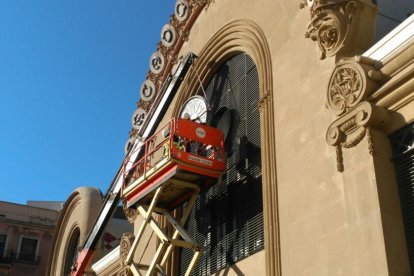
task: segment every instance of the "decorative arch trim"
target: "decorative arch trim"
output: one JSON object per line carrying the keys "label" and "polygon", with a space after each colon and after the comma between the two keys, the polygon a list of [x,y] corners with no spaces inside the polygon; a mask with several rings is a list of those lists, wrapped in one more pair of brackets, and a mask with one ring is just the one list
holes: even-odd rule
{"label": "decorative arch trim", "polygon": [[259,78],[260,96],[259,105],[261,113],[261,131],[262,155],[263,203],[266,267],[266,275],[281,275],[278,200],[277,185],[276,162],[276,146],[274,126],[273,122],[275,117],[273,102],[273,82],[271,56],[268,44],[264,33],[256,23],[248,19],[240,19],[231,22],[221,28],[206,44],[200,52],[196,61],[184,82],[173,110],[173,116],[178,116],[180,108],[189,97],[199,93],[202,89],[201,85],[205,85],[221,64],[237,53],[246,53],[252,58],[257,67]]}
{"label": "decorative arch trim", "polygon": [[80,235],[79,239],[81,244],[84,241],[90,228],[94,222],[102,203],[102,193],[96,188],[86,187],[82,187],[75,190],[66,201],[64,207],[60,212],[58,221],[57,228],[49,257],[46,275],[63,275],[64,266],[67,255],[67,247],[74,231],[79,228]]}

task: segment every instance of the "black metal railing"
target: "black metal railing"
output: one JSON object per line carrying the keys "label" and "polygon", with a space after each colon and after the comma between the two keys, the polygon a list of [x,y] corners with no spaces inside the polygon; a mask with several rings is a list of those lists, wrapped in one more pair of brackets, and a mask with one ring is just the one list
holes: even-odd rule
{"label": "black metal railing", "polygon": [[2,255],[4,256],[0,256],[0,264],[12,264],[14,259],[16,258],[15,253],[11,250],[9,250],[5,252],[6,253]]}
{"label": "black metal railing", "polygon": [[7,250],[3,256],[0,256],[0,264],[4,265],[16,263],[21,263],[35,265],[39,264],[41,259],[41,256],[36,256],[32,254],[21,254],[17,255],[13,250]]}

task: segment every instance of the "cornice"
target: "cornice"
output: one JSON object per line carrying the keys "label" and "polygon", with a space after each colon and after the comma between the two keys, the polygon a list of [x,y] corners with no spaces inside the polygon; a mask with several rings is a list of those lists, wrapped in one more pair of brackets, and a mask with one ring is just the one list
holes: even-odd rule
{"label": "cornice", "polygon": [[34,230],[38,230],[45,231],[53,233],[56,231],[56,221],[53,222],[53,225],[47,225],[39,223],[33,222],[28,222],[11,219],[4,218],[0,218],[0,223],[8,224],[9,225],[22,226],[30,228]]}
{"label": "cornice", "polygon": [[125,147],[126,151],[137,137],[139,132],[144,126],[145,119],[153,113],[156,106],[160,104],[162,85],[170,75],[172,69],[179,59],[178,55],[183,45],[189,38],[191,31],[193,25],[203,9],[207,10],[216,0],[176,0],[174,14],[170,16],[169,22],[165,24],[161,31],[161,39],[157,46],[156,51],[151,55],[149,64],[150,70],[146,73],[146,78],[140,88],[140,99],[137,103],[137,110],[133,113],[131,121],[132,125],[132,129],[129,133],[130,138],[127,142]]}
{"label": "cornice", "polygon": [[98,261],[96,262],[92,265],[92,269],[96,274],[97,275],[118,275],[113,272],[119,271],[121,267],[119,260],[120,260],[120,246],[118,246],[115,248],[110,252]]}

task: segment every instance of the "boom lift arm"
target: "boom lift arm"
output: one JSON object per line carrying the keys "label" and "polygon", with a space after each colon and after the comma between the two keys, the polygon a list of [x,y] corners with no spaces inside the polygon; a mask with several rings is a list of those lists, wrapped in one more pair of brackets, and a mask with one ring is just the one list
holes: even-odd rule
{"label": "boom lift arm", "polygon": [[[150,111],[147,117],[143,127],[140,132],[142,139],[136,139],[133,146],[127,154],[131,163],[139,159],[142,154],[141,150],[144,140],[155,132],[168,107],[168,103],[172,100],[196,56],[192,53],[188,53],[181,62],[177,68],[174,74],[169,76],[160,90],[159,95],[156,100],[158,100]],[[76,262],[72,267],[72,276],[79,276],[83,275],[88,264],[90,262],[97,243],[101,236],[108,222],[111,218],[120,200],[120,192],[123,184],[124,178],[122,171],[123,165],[122,163],[106,194],[102,208],[94,224],[82,246],[81,251],[78,256]],[[132,154],[129,152],[135,152]]]}

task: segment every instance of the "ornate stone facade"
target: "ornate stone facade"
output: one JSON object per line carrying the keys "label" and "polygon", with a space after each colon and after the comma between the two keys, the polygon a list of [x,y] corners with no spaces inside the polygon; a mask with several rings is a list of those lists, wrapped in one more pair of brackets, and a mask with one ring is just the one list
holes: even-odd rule
{"label": "ornate stone facade", "polygon": [[125,262],[127,258],[127,256],[129,252],[133,242],[135,238],[135,235],[132,233],[125,233],[122,237],[120,243],[120,249],[119,247],[120,253],[120,258],[121,266],[125,266]]}
{"label": "ornate stone facade", "polygon": [[[362,0],[305,0],[300,5],[301,9],[309,5],[311,18],[305,37],[309,38],[316,41],[321,52],[321,59],[338,55],[348,55],[350,50],[358,49],[360,37],[363,32],[364,28],[361,24],[366,24],[366,21],[362,21],[358,20],[360,16],[368,16],[372,12],[373,6]],[[369,35],[364,39],[369,40]]]}
{"label": "ornate stone facade", "polygon": [[[149,66],[150,70],[147,72],[146,79],[143,83],[140,89],[141,98],[137,103],[138,108],[134,113],[132,117],[132,124],[133,128],[129,134],[130,138],[136,139],[144,125],[138,123],[151,113],[151,108],[162,91],[162,85],[169,75],[172,68],[178,61],[178,55],[184,42],[188,41],[191,28],[199,14],[203,9],[207,10],[214,0],[181,0],[176,2],[174,14],[170,16],[169,23],[162,28],[160,37],[161,39],[157,45],[157,49],[150,58]],[[128,140],[125,148],[128,148],[129,141]]]}
{"label": "ornate stone facade", "polygon": [[347,59],[342,61],[337,64],[331,76],[327,91],[327,106],[339,117],[329,127],[326,135],[326,139],[329,145],[336,147],[337,159],[337,169],[342,172],[344,169],[343,165],[342,148],[350,148],[355,146],[361,142],[364,137],[368,138],[369,148],[369,153],[374,154],[373,143],[370,134],[371,127],[383,130],[387,129],[390,120],[387,111],[369,102],[368,98],[379,86],[378,82],[381,78],[382,74],[375,69],[375,61],[361,57],[357,57],[354,59]]}

